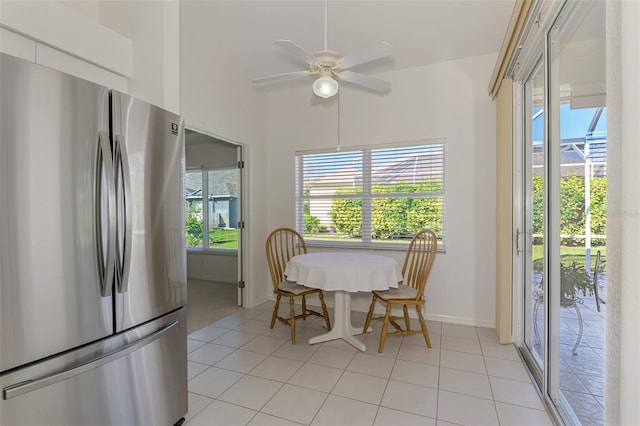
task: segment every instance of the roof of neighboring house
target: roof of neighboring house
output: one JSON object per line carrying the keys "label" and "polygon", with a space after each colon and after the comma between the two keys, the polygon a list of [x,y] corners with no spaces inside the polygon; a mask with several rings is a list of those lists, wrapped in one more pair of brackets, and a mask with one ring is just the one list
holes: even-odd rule
{"label": "roof of neighboring house", "polygon": [[[389,185],[399,183],[421,183],[428,179],[444,179],[444,173],[442,151],[426,151],[408,154],[400,158],[372,167],[372,185]],[[362,168],[347,167],[330,172],[319,177],[307,180],[307,184],[312,187],[325,186],[338,186],[342,185],[357,186],[362,185]]]}
{"label": "roof of neighboring house", "polygon": [[428,179],[443,179],[444,168],[443,157],[441,151],[428,151],[426,152],[413,153],[399,159],[372,168],[373,185],[380,184],[387,185],[399,183],[418,183],[423,182]]}
{"label": "roof of neighboring house", "polygon": [[[208,191],[210,197],[238,197],[238,174],[237,169],[226,169],[224,170],[208,170]],[[200,197],[202,193],[202,173],[185,173],[185,197],[188,198]]]}

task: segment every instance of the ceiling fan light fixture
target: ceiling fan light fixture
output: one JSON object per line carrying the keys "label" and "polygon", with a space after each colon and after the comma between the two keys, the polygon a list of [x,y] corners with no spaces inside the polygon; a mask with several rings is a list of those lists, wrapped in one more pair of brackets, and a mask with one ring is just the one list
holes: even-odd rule
{"label": "ceiling fan light fixture", "polygon": [[331,77],[326,75],[324,76],[320,76],[313,84],[313,90],[314,94],[320,97],[324,98],[328,98],[333,96],[337,94],[339,86],[337,81]]}

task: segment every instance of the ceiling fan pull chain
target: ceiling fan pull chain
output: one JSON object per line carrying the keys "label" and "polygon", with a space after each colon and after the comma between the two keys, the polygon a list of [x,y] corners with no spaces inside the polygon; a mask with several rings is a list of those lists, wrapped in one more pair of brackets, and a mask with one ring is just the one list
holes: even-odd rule
{"label": "ceiling fan pull chain", "polygon": [[337,144],[336,151],[339,152],[341,151],[340,138],[340,96],[338,93],[337,106],[338,115],[337,126]]}

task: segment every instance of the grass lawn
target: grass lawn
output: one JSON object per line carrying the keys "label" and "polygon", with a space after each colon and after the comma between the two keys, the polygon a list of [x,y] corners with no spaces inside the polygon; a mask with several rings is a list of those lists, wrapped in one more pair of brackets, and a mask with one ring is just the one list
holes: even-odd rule
{"label": "grass lawn", "polygon": [[[561,262],[566,265],[570,264],[574,261],[583,268],[585,264],[585,247],[561,246],[560,250],[561,254]],[[596,255],[599,250],[601,253],[601,264],[600,271],[603,272],[606,270],[606,246],[600,246],[596,247],[591,247],[591,264],[589,269],[592,273],[595,265]],[[533,245],[533,262],[537,267],[541,267],[543,252],[543,245]]]}
{"label": "grass lawn", "polygon": [[238,249],[238,233],[237,229],[213,229],[209,231],[209,248]]}

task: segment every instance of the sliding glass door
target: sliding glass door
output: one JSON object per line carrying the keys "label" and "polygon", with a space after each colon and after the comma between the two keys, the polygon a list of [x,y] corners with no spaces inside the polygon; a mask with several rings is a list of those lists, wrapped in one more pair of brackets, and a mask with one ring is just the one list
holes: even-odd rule
{"label": "sliding glass door", "polygon": [[523,61],[533,64],[528,74],[520,79],[522,106],[520,110],[522,155],[516,168],[522,171],[521,200],[523,213],[518,225],[519,241],[523,243],[520,274],[523,292],[521,350],[546,400],[566,424],[604,424],[604,327],[606,311],[606,238],[607,136],[605,23],[604,0],[566,3],[543,29],[542,42]]}
{"label": "sliding glass door", "polygon": [[607,140],[605,17],[605,1],[595,1],[575,8],[565,6],[548,33],[549,91],[549,138],[555,173],[550,189],[553,199],[549,213],[553,221],[553,266],[557,269],[552,277],[550,292],[553,330],[552,349],[549,364],[554,373],[550,375],[550,394],[560,411],[574,423],[604,424],[604,346],[606,305],[604,293],[605,287],[606,234]]}

